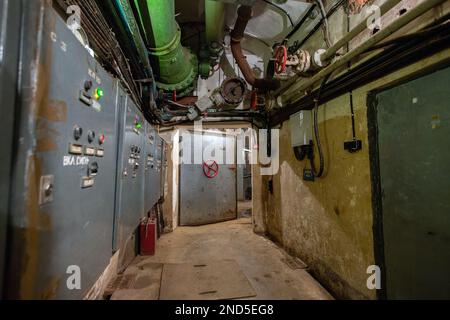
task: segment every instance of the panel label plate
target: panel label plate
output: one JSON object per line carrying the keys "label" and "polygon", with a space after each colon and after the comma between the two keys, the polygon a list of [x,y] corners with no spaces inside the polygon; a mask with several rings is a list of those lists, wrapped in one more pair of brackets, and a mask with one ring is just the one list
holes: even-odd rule
{"label": "panel label plate", "polygon": [[88,165],[90,160],[89,159],[88,157],[74,156],[64,156],[63,161],[63,165],[64,167],[75,166],[83,166]]}

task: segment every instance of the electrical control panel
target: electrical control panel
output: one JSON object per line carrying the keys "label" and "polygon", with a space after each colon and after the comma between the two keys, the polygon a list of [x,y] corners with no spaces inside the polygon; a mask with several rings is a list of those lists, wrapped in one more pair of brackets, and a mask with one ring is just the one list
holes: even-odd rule
{"label": "electrical control panel", "polygon": [[[17,157],[14,170],[11,206],[9,252],[15,253],[9,257],[8,272],[14,276],[8,277],[7,298],[51,299],[82,299],[110,262],[113,227],[117,153],[117,98],[118,84],[84,48],[68,28],[65,22],[43,1],[26,1],[24,11],[24,39],[20,48],[24,54],[21,62],[22,68],[19,136],[21,141],[17,145]],[[71,283],[68,278],[75,274],[77,280]],[[33,274],[33,281],[25,280]]]}
{"label": "electrical control panel", "polygon": [[157,150],[158,146],[159,137],[156,129],[152,125],[148,124],[146,125],[145,146],[145,155],[146,159],[145,168],[145,181],[144,194],[145,212],[149,212],[159,200],[160,196],[159,192],[160,188],[159,183],[158,154]]}
{"label": "electrical control panel", "polygon": [[120,89],[118,98],[120,107],[119,130],[119,141],[118,174],[116,190],[116,199],[115,222],[113,247],[116,250],[127,241],[129,236],[135,231],[138,226],[141,219],[145,216],[144,203],[144,195],[145,169],[147,161],[147,154],[145,145],[146,133],[146,123],[143,116],[132,99],[128,96],[124,90]]}
{"label": "electrical control panel", "polygon": [[114,252],[128,244],[141,220],[159,199],[161,187],[160,140],[155,129],[147,123],[137,105],[114,77],[103,69],[79,41],[47,1],[24,1],[22,10],[20,50],[21,80],[16,92],[20,93],[17,104],[18,113],[17,126],[8,130],[17,132],[17,138],[14,142],[14,166],[11,171],[11,195],[8,200],[8,240],[5,245],[6,252],[4,296],[9,299],[83,299],[106,269]]}

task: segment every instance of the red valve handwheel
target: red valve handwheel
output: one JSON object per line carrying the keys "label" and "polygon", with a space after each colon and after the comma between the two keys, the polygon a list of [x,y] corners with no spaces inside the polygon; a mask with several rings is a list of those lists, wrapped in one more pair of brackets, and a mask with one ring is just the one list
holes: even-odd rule
{"label": "red valve handwheel", "polygon": [[277,74],[280,74],[286,71],[287,57],[287,48],[284,46],[280,46],[276,49],[274,59],[275,57],[275,70]]}
{"label": "red valve handwheel", "polygon": [[204,174],[207,178],[212,179],[216,177],[219,173],[219,166],[216,161],[210,160],[206,161],[205,161],[203,165],[203,170]]}

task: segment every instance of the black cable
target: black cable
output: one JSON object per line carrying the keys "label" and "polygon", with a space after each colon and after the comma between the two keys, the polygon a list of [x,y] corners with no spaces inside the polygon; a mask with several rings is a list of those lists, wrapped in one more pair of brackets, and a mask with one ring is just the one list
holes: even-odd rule
{"label": "black cable", "polygon": [[325,10],[324,4],[323,4],[322,0],[314,0],[316,1],[318,5],[322,16],[322,20],[325,27],[324,35],[324,39],[326,44],[328,47],[329,48],[332,46],[330,37],[330,33],[328,19],[327,14]]}
{"label": "black cable", "polygon": [[353,95],[353,91],[350,91],[350,104],[351,112],[352,124],[352,128],[353,140],[356,141],[356,130],[355,119],[354,102]]}
{"label": "black cable", "polygon": [[[302,41],[295,41],[294,43],[289,49],[290,52],[295,52],[303,46],[315,33],[321,26],[321,23],[318,23],[308,34]],[[347,0],[342,0],[338,2],[327,12],[326,16],[328,18],[330,18],[346,1]]]}
{"label": "black cable", "polygon": [[295,24],[291,16],[290,15],[285,9],[278,5],[267,0],[261,0],[264,2],[276,8],[284,13],[288,18],[293,28],[295,25]]}
{"label": "black cable", "polygon": [[320,104],[320,100],[322,92],[326,84],[331,76],[331,74],[324,78],[315,101],[314,116],[314,132],[320,160],[320,167],[318,173],[315,166],[313,155],[310,158],[311,166],[313,173],[315,177],[320,178],[323,176],[325,169],[325,161],[324,154],[320,138],[320,135],[318,123],[318,113]]}
{"label": "black cable", "polygon": [[[284,39],[282,43],[288,42],[290,38],[297,33],[299,29],[303,26],[307,19],[309,19],[312,13],[315,9],[317,4],[313,3],[308,10],[304,15],[300,22],[294,27]],[[291,52],[292,54],[296,52]]]}

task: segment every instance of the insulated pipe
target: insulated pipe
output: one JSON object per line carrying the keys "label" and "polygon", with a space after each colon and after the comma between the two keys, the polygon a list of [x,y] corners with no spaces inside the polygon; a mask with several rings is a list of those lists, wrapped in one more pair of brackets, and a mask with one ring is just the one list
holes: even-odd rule
{"label": "insulated pipe", "polygon": [[231,33],[231,48],[233,56],[237,63],[246,81],[255,88],[265,92],[278,89],[280,86],[280,82],[275,79],[260,79],[255,77],[253,71],[248,63],[246,58],[242,51],[241,42],[244,37],[245,30],[249,21],[252,17],[252,7],[243,5],[238,10],[238,17],[234,29]]}
{"label": "insulated pipe", "polygon": [[181,31],[175,19],[175,7],[174,0],[134,0],[135,6],[141,27],[149,50],[151,62],[156,75],[158,87],[166,91],[177,91],[178,96],[182,96],[192,90],[194,82],[197,77],[196,57],[181,45]]}
{"label": "insulated pipe", "polygon": [[[320,56],[320,60],[321,64],[327,64],[328,60],[334,57],[338,50],[339,50],[367,28],[367,23],[366,19],[364,19],[348,33],[344,37],[339,40],[322,54]],[[403,0],[388,0],[380,6],[380,15],[382,16],[400,2]],[[274,94],[277,96],[289,91],[289,87],[298,79],[294,78],[290,80],[277,92]]]}
{"label": "insulated pipe", "polygon": [[415,19],[434,7],[447,0],[426,0],[409,11],[390,24],[390,25],[384,28],[360,46],[354,49],[332,64],[315,75],[309,80],[298,85],[294,85],[284,94],[280,96],[281,100],[281,105],[283,106],[290,103],[295,103],[301,99],[302,95],[300,93],[311,87],[318,82],[333,73],[334,71],[347,64],[353,59],[363,53],[374,45],[380,42],[411,22]]}

